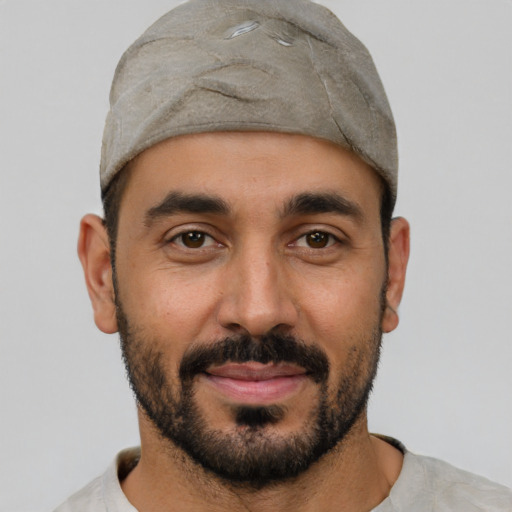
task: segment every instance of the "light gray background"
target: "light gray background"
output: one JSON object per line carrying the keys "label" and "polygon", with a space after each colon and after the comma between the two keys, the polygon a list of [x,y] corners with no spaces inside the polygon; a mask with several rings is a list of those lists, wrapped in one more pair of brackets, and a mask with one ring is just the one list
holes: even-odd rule
{"label": "light gray background", "polygon": [[[381,368],[371,405],[370,429],[398,437],[413,451],[434,455],[512,487],[512,402],[512,338],[510,331],[512,312],[512,2],[505,0],[334,0],[325,2],[371,50],[385,84],[399,129],[401,168],[398,214],[406,216],[412,223],[412,253],[399,330],[386,338]],[[138,442],[135,409],[120,360],[116,336],[104,336],[95,328],[75,249],[79,218],[87,211],[100,212],[97,170],[102,130],[112,72],[123,50],[155,19],[178,2],[167,0],[0,0],[0,406],[0,511],[11,512],[48,510],[102,471],[118,450]]]}

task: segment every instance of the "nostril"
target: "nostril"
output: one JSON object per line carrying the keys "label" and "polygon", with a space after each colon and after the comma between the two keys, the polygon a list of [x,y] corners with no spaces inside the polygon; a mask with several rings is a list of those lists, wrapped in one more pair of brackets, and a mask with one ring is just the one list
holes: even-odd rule
{"label": "nostril", "polygon": [[226,325],[226,328],[236,333],[242,333],[242,332],[246,333],[247,331],[238,323],[228,323],[230,324]]}

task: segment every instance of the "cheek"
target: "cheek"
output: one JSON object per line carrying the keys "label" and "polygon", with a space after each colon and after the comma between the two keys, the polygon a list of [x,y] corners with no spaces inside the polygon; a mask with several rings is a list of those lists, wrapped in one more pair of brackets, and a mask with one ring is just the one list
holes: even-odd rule
{"label": "cheek", "polygon": [[341,278],[343,279],[334,279],[322,288],[319,294],[311,294],[310,303],[311,314],[316,320],[317,327],[319,331],[333,332],[340,328],[349,329],[362,329],[370,323],[374,323],[376,319],[380,317],[380,308],[382,282],[378,280],[370,281],[357,281]]}
{"label": "cheek", "polygon": [[374,270],[367,272],[354,270],[344,275],[333,276],[318,286],[309,288],[315,292],[309,293],[303,303],[302,311],[306,325],[305,337],[310,336],[324,347],[330,357],[339,357],[340,350],[344,355],[355,346],[365,342],[380,326],[381,308],[381,293],[384,276]]}
{"label": "cheek", "polygon": [[204,328],[211,320],[219,290],[213,275],[196,271],[178,271],[165,265],[150,268],[146,265],[138,266],[132,262],[129,266],[129,272],[124,272],[120,267],[119,276],[119,290],[122,303],[129,322],[143,329],[154,338],[166,339],[180,345],[188,343],[202,337]]}

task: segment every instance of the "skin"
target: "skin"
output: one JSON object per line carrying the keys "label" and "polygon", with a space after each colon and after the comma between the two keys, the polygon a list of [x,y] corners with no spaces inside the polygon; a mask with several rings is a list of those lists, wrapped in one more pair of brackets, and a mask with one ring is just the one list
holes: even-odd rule
{"label": "skin", "polygon": [[[256,338],[274,328],[314,343],[326,353],[331,367],[330,389],[335,389],[336,377],[348,369],[350,352],[377,324],[385,333],[396,329],[409,251],[409,225],[402,217],[392,220],[387,270],[380,223],[381,183],[374,171],[354,154],[331,143],[305,136],[268,133],[213,133],[176,137],[150,148],[136,158],[125,172],[130,172],[120,209],[116,264],[119,298],[130,322],[152,338],[164,354],[169,381],[178,383],[177,368],[186,348],[196,341],[206,342],[243,332]],[[207,474],[171,443],[163,438],[139,408],[142,456],[138,465],[121,484],[130,502],[141,512],[202,510],[301,511],[369,511],[387,496],[400,471],[403,457],[399,451],[368,433],[366,413],[360,417],[345,440],[296,478],[258,491],[234,487]],[[108,237],[100,218],[89,214],[82,219],[78,249],[97,325],[106,334],[118,331]],[[314,408],[318,386],[307,378],[295,390],[277,399],[287,410],[284,419],[271,427],[271,435],[282,436],[301,431],[307,413]],[[200,378],[195,384],[196,401],[209,425],[227,432],[236,428],[230,408],[236,400]],[[148,212],[172,192],[219,196],[229,207],[228,214],[176,212],[148,219]],[[284,204],[296,195],[312,192],[338,194],[357,207],[358,215],[335,212],[283,214]],[[197,231],[209,234],[201,248],[186,248],[179,233]],[[309,247],[307,234],[313,231],[331,234],[325,247]],[[380,292],[387,278],[386,307],[381,315]]]}

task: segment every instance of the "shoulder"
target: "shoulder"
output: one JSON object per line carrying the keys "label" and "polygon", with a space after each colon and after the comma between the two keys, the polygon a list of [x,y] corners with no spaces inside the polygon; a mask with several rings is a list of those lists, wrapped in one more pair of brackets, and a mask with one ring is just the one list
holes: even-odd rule
{"label": "shoulder", "polygon": [[137,463],[140,456],[140,451],[137,447],[120,452],[116,458],[108,468],[103,475],[95,479],[79,491],[74,494],[58,507],[54,512],[136,512],[136,509],[129,503],[122,490],[119,480],[126,476],[129,472]]}
{"label": "shoulder", "polygon": [[101,481],[102,477],[98,477],[86,486],[74,494],[58,507],[54,512],[102,512],[107,510],[102,495],[102,486]]}
{"label": "shoulder", "polygon": [[[485,478],[457,468],[443,461],[431,457],[419,456],[406,451],[402,471],[390,494],[389,498],[397,505],[396,510],[430,510],[440,512],[462,510],[466,512],[512,512],[512,491],[506,487],[493,482]],[[418,507],[421,502],[422,508]]]}

